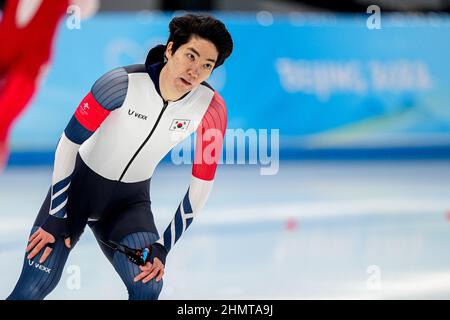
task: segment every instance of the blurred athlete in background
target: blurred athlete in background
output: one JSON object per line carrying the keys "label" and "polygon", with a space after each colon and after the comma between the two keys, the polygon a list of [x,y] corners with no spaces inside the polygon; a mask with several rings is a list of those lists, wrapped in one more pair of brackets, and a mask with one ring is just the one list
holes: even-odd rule
{"label": "blurred athlete in background", "polygon": [[13,124],[29,104],[36,92],[42,77],[45,73],[51,60],[53,40],[60,21],[65,15],[69,5],[78,5],[84,18],[91,16],[98,8],[98,0],[9,0],[3,3],[3,12],[0,22],[0,41],[2,45],[0,52],[0,173],[6,164],[9,153],[9,138]]}

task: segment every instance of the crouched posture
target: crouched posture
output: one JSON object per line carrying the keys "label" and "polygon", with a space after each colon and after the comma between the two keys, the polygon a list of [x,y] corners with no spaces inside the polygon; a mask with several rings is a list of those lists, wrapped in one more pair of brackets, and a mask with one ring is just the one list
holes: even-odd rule
{"label": "crouched posture", "polygon": [[[211,17],[195,15],[186,15],[172,20],[169,26],[170,36],[166,46],[161,45],[150,50],[145,64],[117,68],[99,78],[79,105],[61,137],[56,150],[52,184],[31,231],[20,278],[8,299],[43,299],[56,287],[68,256],[87,225],[91,228],[101,248],[127,287],[130,299],[157,299],[161,291],[166,256],[207,200],[212,187],[217,164],[220,157],[227,118],[224,100],[205,81],[214,69],[222,64],[232,51],[232,40],[223,23]],[[151,178],[158,163],[174,146],[195,132],[197,133],[195,154],[190,185],[179,205],[172,221],[160,237],[154,223],[149,192]],[[115,243],[136,249],[149,248],[150,255],[145,265],[138,266],[107,243]]]}

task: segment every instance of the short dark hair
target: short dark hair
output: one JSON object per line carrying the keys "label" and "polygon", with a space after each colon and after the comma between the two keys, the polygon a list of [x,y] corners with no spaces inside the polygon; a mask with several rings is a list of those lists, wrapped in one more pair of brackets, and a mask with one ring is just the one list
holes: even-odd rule
{"label": "short dark hair", "polygon": [[226,59],[231,55],[233,48],[233,42],[230,34],[222,22],[209,15],[197,14],[187,14],[180,17],[176,17],[172,19],[169,26],[170,35],[167,42],[173,41],[172,50],[172,54],[182,45],[190,41],[192,36],[196,36],[211,41],[215,46],[218,52],[218,57],[214,67],[215,68],[223,64]]}

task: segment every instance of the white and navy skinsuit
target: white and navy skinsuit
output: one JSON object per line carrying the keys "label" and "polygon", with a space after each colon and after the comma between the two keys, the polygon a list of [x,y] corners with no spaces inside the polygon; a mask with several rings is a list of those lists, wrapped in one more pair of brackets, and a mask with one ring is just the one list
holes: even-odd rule
{"label": "white and navy skinsuit", "polygon": [[[70,250],[66,248],[63,242],[64,237],[71,236],[72,249],[88,223],[98,240],[113,240],[134,248],[152,247],[152,253],[164,263],[167,254],[190,224],[207,199],[212,187],[217,164],[222,151],[222,144],[227,121],[227,114],[223,99],[208,84],[203,83],[176,101],[166,102],[161,96],[159,89],[159,74],[163,66],[162,57],[162,47],[158,46],[151,50],[145,64],[117,68],[100,77],[79,105],[61,137],[57,146],[51,187],[32,229],[32,233],[40,227],[54,235],[57,240],[53,246],[53,251],[41,267],[38,262],[43,250],[31,261],[25,259],[21,276],[9,299],[42,299],[54,289],[60,278]],[[170,224],[160,238],[154,223],[150,205],[149,186],[155,167],[172,148],[193,132],[197,132],[195,156],[190,184]],[[119,274],[127,287],[130,299],[157,299],[162,287],[162,281],[157,282],[153,278],[149,283],[133,282],[133,278],[141,272],[137,266],[129,261],[124,254],[116,252],[99,242],[100,246]]]}

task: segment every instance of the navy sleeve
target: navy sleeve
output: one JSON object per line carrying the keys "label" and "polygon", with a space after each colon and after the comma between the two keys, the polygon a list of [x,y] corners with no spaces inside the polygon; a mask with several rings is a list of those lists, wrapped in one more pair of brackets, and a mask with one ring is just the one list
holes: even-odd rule
{"label": "navy sleeve", "polygon": [[112,70],[105,74],[96,81],[93,86],[91,90],[92,94],[95,99],[101,106],[107,110],[111,111],[121,106],[125,99],[127,93],[128,87],[128,74],[124,68],[120,67]]}

